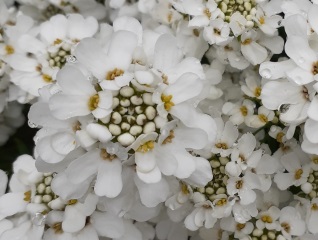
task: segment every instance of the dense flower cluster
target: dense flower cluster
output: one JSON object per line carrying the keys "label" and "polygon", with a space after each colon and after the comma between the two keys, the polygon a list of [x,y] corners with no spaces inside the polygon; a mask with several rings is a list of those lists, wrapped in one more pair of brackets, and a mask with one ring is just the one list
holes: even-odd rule
{"label": "dense flower cluster", "polygon": [[23,124],[22,104],[31,104],[28,114],[29,127],[38,129],[34,139],[34,156],[22,155],[13,163],[13,174],[10,178],[0,169],[0,240],[82,240],[86,239],[145,240],[318,240],[318,84],[318,22],[318,1],[300,0],[107,0],[6,0],[0,2],[0,144],[4,144],[15,129]]}

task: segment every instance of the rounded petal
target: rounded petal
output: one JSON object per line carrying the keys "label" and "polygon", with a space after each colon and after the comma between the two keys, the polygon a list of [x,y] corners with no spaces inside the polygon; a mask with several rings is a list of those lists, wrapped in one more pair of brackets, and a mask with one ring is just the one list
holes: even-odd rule
{"label": "rounded petal", "polygon": [[104,160],[99,164],[97,177],[94,189],[96,194],[99,196],[105,196],[111,198],[118,196],[121,191],[123,186],[121,173],[122,171],[122,165],[120,160],[119,159],[115,159],[111,161],[107,160]]}

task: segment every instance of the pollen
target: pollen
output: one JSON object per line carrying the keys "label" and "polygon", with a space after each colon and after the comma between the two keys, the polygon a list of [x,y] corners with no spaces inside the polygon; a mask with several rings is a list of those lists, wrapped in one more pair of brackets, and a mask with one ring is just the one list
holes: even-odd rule
{"label": "pollen", "polygon": [[243,116],[247,116],[248,112],[248,110],[246,106],[242,106],[240,109],[240,111]]}
{"label": "pollen", "polygon": [[281,227],[288,233],[289,233],[291,228],[289,224],[285,222],[281,224]]}
{"label": "pollen", "polygon": [[171,109],[175,104],[171,101],[173,97],[172,95],[166,95],[162,94],[161,97],[161,99],[164,104],[164,108],[168,111],[172,110]]}
{"label": "pollen", "polygon": [[258,117],[261,122],[266,123],[268,122],[268,118],[263,114],[259,114]]}
{"label": "pollen", "polygon": [[122,76],[124,73],[124,71],[120,69],[116,68],[111,71],[109,71],[106,75],[106,80],[112,81],[113,80],[117,77]]}
{"label": "pollen", "polygon": [[54,45],[58,45],[62,43],[62,40],[58,38],[54,40],[56,41],[53,42]]}
{"label": "pollen", "polygon": [[53,81],[52,77],[46,74],[43,74],[42,77],[43,81],[47,83],[51,83]]}
{"label": "pollen", "polygon": [[235,189],[241,189],[243,186],[243,181],[242,180],[238,180],[236,183],[235,187],[237,188]]}
{"label": "pollen", "polygon": [[146,153],[152,150],[153,148],[154,150],[154,141],[149,141],[145,143],[140,146],[139,147],[137,150],[137,151],[142,153]]}
{"label": "pollen", "polygon": [[174,137],[175,137],[174,132],[175,131],[171,130],[169,135],[163,142],[163,144],[171,143]]}
{"label": "pollen", "polygon": [[262,26],[265,22],[265,19],[262,15],[262,17],[260,17],[259,21]]}
{"label": "pollen", "polygon": [[6,45],[5,48],[6,54],[9,55],[13,54],[15,52],[14,48],[10,45]]}
{"label": "pollen", "polygon": [[189,193],[189,191],[187,185],[183,183],[181,183],[181,191],[184,195],[188,195]]}
{"label": "pollen", "polygon": [[169,12],[167,16],[168,23],[171,23],[173,15],[172,12]]}
{"label": "pollen", "polygon": [[259,97],[261,94],[261,88],[260,87],[256,87],[254,91],[254,95],[255,97]]}
{"label": "pollen", "polygon": [[210,19],[212,15],[209,9],[207,8],[206,7],[203,11],[204,14]]}
{"label": "pollen", "polygon": [[106,149],[101,149],[100,155],[102,159],[110,161],[114,160],[116,157],[117,156],[108,153]]}
{"label": "pollen", "polygon": [[228,145],[225,143],[221,143],[223,142],[219,143],[217,143],[216,142],[215,147],[225,150],[228,149]]}
{"label": "pollen", "polygon": [[299,180],[301,177],[303,173],[303,170],[302,169],[298,169],[295,173],[294,178],[297,180]]}
{"label": "pollen", "polygon": [[279,132],[276,137],[277,142],[282,143],[282,140],[285,135],[283,132]]}
{"label": "pollen", "polygon": [[23,200],[27,202],[30,202],[31,200],[31,191],[28,191],[24,193],[24,199]]}
{"label": "pollen", "polygon": [[314,211],[318,211],[318,206],[316,203],[312,204],[311,210],[312,209]]}
{"label": "pollen", "polygon": [[247,39],[240,43],[243,45],[249,45],[252,41],[253,40],[249,38]]}
{"label": "pollen", "polygon": [[68,205],[73,205],[77,203],[79,201],[76,199],[70,199],[67,204]]}
{"label": "pollen", "polygon": [[63,233],[62,224],[63,223],[60,222],[53,224],[52,228],[53,228],[55,233],[58,234],[62,234]]}
{"label": "pollen", "polygon": [[314,75],[318,74],[318,61],[317,61],[313,63],[312,66],[312,74]]}
{"label": "pollen", "polygon": [[246,225],[241,223],[238,223],[236,226],[236,230],[240,231],[245,228]]}
{"label": "pollen", "polygon": [[198,29],[193,29],[193,34],[197,37],[199,37],[200,33]]}
{"label": "pollen", "polygon": [[261,218],[262,221],[266,223],[272,223],[273,221],[272,217],[268,215],[263,215]]}
{"label": "pollen", "polygon": [[227,199],[226,198],[222,198],[220,199],[216,202],[216,206],[220,206],[219,207],[223,206],[227,204]]}
{"label": "pollen", "polygon": [[318,164],[318,156],[314,156],[312,160],[312,161],[314,164]]}
{"label": "pollen", "polygon": [[221,35],[221,31],[218,29],[214,28],[213,32],[215,33],[213,34],[220,35]]}
{"label": "pollen", "polygon": [[95,110],[98,106],[99,102],[99,96],[100,95],[96,94],[92,96],[91,96],[88,103],[89,110],[91,111]]}

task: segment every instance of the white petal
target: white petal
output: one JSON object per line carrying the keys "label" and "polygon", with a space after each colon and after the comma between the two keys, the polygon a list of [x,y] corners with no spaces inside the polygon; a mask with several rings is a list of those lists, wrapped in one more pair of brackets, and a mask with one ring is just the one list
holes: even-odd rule
{"label": "white petal", "polygon": [[257,43],[253,41],[250,44],[246,45],[241,45],[241,50],[243,55],[248,61],[254,65],[260,64],[261,63],[266,59],[268,54],[266,49]]}
{"label": "white petal", "polygon": [[303,85],[311,82],[314,80],[313,75],[312,73],[307,70],[305,70],[299,67],[297,67],[292,70],[288,71],[286,74],[288,78],[289,79],[293,81],[297,84],[299,85]]}
{"label": "white petal", "polygon": [[[170,112],[176,117],[180,119],[187,127],[190,127],[199,128],[205,131],[208,135],[208,137],[209,141],[213,142],[215,140],[216,136],[216,125],[214,119],[208,115],[199,112],[193,107],[186,103],[181,103],[183,104],[177,104],[179,105],[173,107]],[[194,119],[193,116],[197,116]]]}
{"label": "white petal", "polygon": [[64,209],[65,214],[64,215],[64,219],[62,223],[62,227],[64,231],[68,232],[73,233],[80,231],[85,225],[86,220],[86,216],[85,216],[80,212],[73,206],[72,205],[70,206],[66,206],[65,211]]}
{"label": "white petal", "polygon": [[75,135],[65,132],[60,132],[56,134],[54,134],[51,138],[51,143],[52,147],[58,154],[65,155],[75,149],[76,145]]}
{"label": "white petal", "polygon": [[155,47],[154,58],[154,62],[153,64],[154,68],[155,68],[164,72],[176,65],[180,60],[181,56],[181,51],[178,49],[175,37],[169,34],[164,34],[159,37],[159,38],[156,43]]}
{"label": "white petal", "polygon": [[159,168],[156,166],[154,169],[148,172],[139,171],[138,167],[137,166],[136,171],[138,176],[143,182],[148,183],[156,183],[160,181],[162,177],[161,178],[161,173]]}
{"label": "white petal", "polygon": [[178,143],[182,145],[184,148],[201,149],[202,149],[207,145],[208,141],[206,132],[200,129],[188,128],[183,128],[185,127],[181,128],[177,128],[173,131],[175,132],[175,136],[178,140]]}
{"label": "white petal", "polygon": [[178,104],[185,101],[193,98],[197,96],[202,92],[203,88],[203,84],[202,82],[196,74],[189,73],[185,73],[173,84],[172,84],[165,89],[164,94],[167,95],[171,95],[173,96],[172,100],[174,104]]}
{"label": "white petal", "polygon": [[95,173],[96,173],[98,169],[98,165],[100,157],[100,150],[96,149],[91,151],[90,151],[78,158],[72,162],[71,163],[65,171],[68,178],[74,183],[80,183],[84,181],[89,177]]}
{"label": "white petal", "polygon": [[67,65],[58,72],[57,77],[57,81],[58,83],[61,87],[64,93],[66,93],[72,95],[92,95],[96,93],[96,92],[93,86],[89,81],[77,67]]}
{"label": "white petal", "polygon": [[62,120],[77,116],[85,116],[89,114],[91,112],[88,105],[89,101],[88,97],[86,98],[82,96],[75,96],[64,94],[56,94],[50,99],[49,106],[53,116],[57,118]]}
{"label": "white petal", "polygon": [[147,153],[143,153],[137,152],[135,154],[135,161],[137,165],[138,170],[146,173],[152,171],[156,166],[156,158],[154,152],[151,151]]}
{"label": "white petal", "polygon": [[296,67],[295,62],[294,64],[293,60],[290,59],[288,60],[277,62],[263,62],[260,66],[259,72],[261,76],[267,79],[271,79],[271,80],[280,78],[284,77],[289,70],[291,70]]}
{"label": "white petal", "polygon": [[114,68],[106,54],[103,52],[101,47],[96,39],[90,38],[86,38],[81,41],[78,45],[75,50],[75,55],[79,62],[86,66],[93,74],[95,76],[100,80],[101,80],[105,79],[107,71],[113,68]]}
{"label": "white petal", "polygon": [[122,236],[123,236],[125,230],[124,229],[124,223],[122,219],[108,212],[99,212],[96,211],[92,214],[91,218],[91,222],[97,231],[98,235],[100,236],[114,238],[118,238]]}
{"label": "white petal", "polygon": [[121,174],[122,170],[122,165],[120,160],[119,159],[115,159],[111,161],[107,160],[103,160],[99,165],[98,169],[98,173],[96,183],[94,188],[95,192],[98,196],[105,196],[111,198],[118,196],[121,191],[123,186]]}
{"label": "white petal", "polygon": [[135,175],[134,180],[139,192],[141,201],[146,207],[154,207],[163,202],[166,201],[169,195],[169,185],[167,181],[163,178],[158,182],[153,184],[144,183],[144,182],[140,180],[137,176],[136,177]]}
{"label": "white petal", "polygon": [[112,62],[114,66],[123,70],[127,69],[131,63],[132,57],[133,52],[137,45],[137,38],[136,34],[133,33],[128,31],[121,30],[114,33],[111,40],[111,43],[109,47],[108,55]]}
{"label": "white petal", "polygon": [[312,64],[313,62],[317,61],[317,58],[315,53],[309,46],[307,38],[294,35],[294,36],[289,37],[285,45],[285,50],[288,56],[292,59],[293,59],[296,64],[303,69],[309,71],[311,70]]}
{"label": "white petal", "polygon": [[2,170],[0,168],[0,196],[1,196],[5,193],[7,186],[8,181],[8,177],[6,173]]}
{"label": "white petal", "polygon": [[87,125],[86,129],[89,134],[94,138],[104,143],[108,141],[112,138],[112,136],[107,127],[100,124],[95,123],[91,123]]}
{"label": "white petal", "polygon": [[213,177],[212,172],[211,166],[209,162],[205,159],[201,157],[196,157],[195,160],[196,168],[189,178],[185,179],[185,181],[192,185],[200,187],[202,187],[206,186],[207,183],[211,181]]}
{"label": "white petal", "polygon": [[5,217],[10,216],[17,213],[25,211],[26,205],[27,207],[28,202],[24,201],[24,194],[23,192],[19,192],[17,193],[8,193],[0,197],[0,219],[2,219]]}

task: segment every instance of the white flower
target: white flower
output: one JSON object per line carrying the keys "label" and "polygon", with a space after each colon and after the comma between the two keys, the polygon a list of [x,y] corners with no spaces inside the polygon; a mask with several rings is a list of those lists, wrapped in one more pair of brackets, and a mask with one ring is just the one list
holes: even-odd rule
{"label": "white flower", "polygon": [[76,159],[70,164],[66,170],[67,177],[74,183],[79,183],[84,181],[92,175],[97,174],[96,182],[94,187],[95,193],[99,196],[106,196],[112,198],[118,196],[122,189],[122,162],[120,161],[126,160],[127,156],[124,149],[118,145],[109,143],[105,145],[101,145],[100,148],[96,148],[89,151],[87,153]]}
{"label": "white flower", "polygon": [[289,207],[284,207],[281,211],[280,217],[279,220],[281,228],[281,230],[284,236],[288,239],[292,236],[302,236],[305,232],[306,228],[306,224],[305,223],[302,219],[300,214],[295,208],[291,207],[287,206]]}
{"label": "white flower", "polygon": [[215,144],[212,148],[212,152],[215,153],[219,153],[223,157],[227,156],[232,153],[232,148],[234,143],[237,139],[238,135],[238,130],[236,126],[234,126],[232,122],[228,121],[224,124],[222,120],[218,118],[217,123],[217,128],[218,130],[216,139]]}
{"label": "white flower", "polygon": [[86,66],[98,80],[101,87],[108,90],[118,90],[122,87],[128,85],[132,79],[133,75],[128,71],[132,60],[132,55],[137,45],[137,37],[133,32],[121,30],[114,33],[108,41],[107,47],[106,49],[102,48],[97,40],[92,38],[87,38],[80,43],[76,48],[75,55],[79,62]]}
{"label": "white flower", "polygon": [[302,185],[306,182],[309,175],[310,168],[310,164],[302,163],[301,161],[295,153],[289,153],[281,157],[281,163],[288,172],[289,173],[286,173],[280,172],[275,175],[274,179],[279,189],[284,190],[293,185],[298,186]]}

